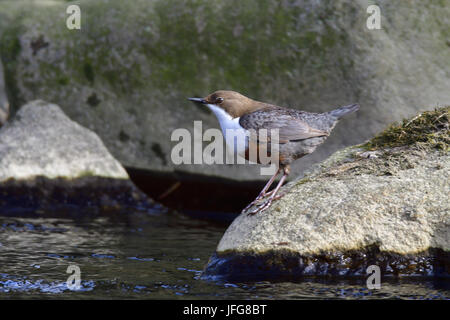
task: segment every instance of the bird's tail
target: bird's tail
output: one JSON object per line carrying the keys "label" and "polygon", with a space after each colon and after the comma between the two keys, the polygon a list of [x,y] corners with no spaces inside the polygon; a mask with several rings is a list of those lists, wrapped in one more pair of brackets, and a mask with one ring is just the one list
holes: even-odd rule
{"label": "bird's tail", "polygon": [[360,108],[358,104],[354,104],[350,105],[344,106],[334,110],[328,112],[330,115],[339,119],[344,116],[348,114],[352,113],[356,111]]}

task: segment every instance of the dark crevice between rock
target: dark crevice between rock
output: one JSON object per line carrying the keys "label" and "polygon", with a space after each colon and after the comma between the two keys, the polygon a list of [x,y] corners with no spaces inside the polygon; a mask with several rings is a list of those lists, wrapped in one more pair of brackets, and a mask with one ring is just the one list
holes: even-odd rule
{"label": "dark crevice between rock", "polygon": [[95,78],[94,68],[93,68],[92,64],[88,61],[86,61],[83,66],[83,71],[84,75],[88,81],[92,84],[94,82]]}
{"label": "dark crevice between rock", "polygon": [[44,35],[40,34],[38,38],[33,39],[30,43],[30,48],[31,46],[33,56],[34,56],[38,53],[37,52],[44,48],[48,47],[50,44],[49,42],[45,40]]}
{"label": "dark crevice between rock", "polygon": [[94,107],[98,106],[101,102],[101,101],[98,97],[96,93],[94,92],[88,97],[86,101],[90,106]]}
{"label": "dark crevice between rock", "polygon": [[130,136],[122,130],[119,133],[119,140],[122,142],[126,142],[130,140]]}
{"label": "dark crevice between rock", "polygon": [[412,277],[450,277],[450,253],[440,249],[434,248],[416,254],[406,255],[380,251],[375,245],[364,249],[344,252],[326,252],[315,255],[303,255],[289,251],[275,251],[259,254],[230,252],[221,254],[215,253],[210,259],[202,275],[203,280],[240,282],[238,281],[261,281],[265,280],[288,281],[294,281],[306,278],[350,278],[367,277],[366,269],[371,265],[376,265],[380,267],[381,277],[396,278],[401,276]]}
{"label": "dark crevice between rock", "polygon": [[21,181],[11,179],[0,184],[0,215],[5,216],[60,217],[96,216],[116,214],[122,214],[139,211],[150,213],[157,213],[165,211],[163,207],[149,198],[129,180],[87,176],[74,179],[37,177],[31,180]]}
{"label": "dark crevice between rock", "polygon": [[263,188],[265,182],[261,181],[241,181],[219,177],[185,172],[181,171],[165,172],[139,169],[127,167],[126,169],[133,183],[149,196],[157,201],[170,208],[195,218],[204,219],[229,224],[240,213],[243,208],[257,196],[259,191]]}
{"label": "dark crevice between rock", "polygon": [[151,149],[155,154],[161,161],[164,166],[166,166],[168,163],[166,157],[160,144],[158,143],[152,143]]}

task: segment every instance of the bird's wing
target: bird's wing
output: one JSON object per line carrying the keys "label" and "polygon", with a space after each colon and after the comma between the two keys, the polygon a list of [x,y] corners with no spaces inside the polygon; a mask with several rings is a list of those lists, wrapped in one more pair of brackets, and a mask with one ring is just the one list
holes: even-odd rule
{"label": "bird's wing", "polygon": [[306,121],[302,120],[300,115],[297,111],[283,108],[272,108],[268,109],[263,109],[241,116],[239,123],[244,129],[256,131],[258,141],[265,141],[265,136],[260,133],[260,129],[267,129],[267,140],[271,141],[269,132],[273,129],[278,129],[279,133],[279,143],[286,143],[295,140],[302,140],[314,137],[325,136],[329,135],[328,132],[311,127]]}

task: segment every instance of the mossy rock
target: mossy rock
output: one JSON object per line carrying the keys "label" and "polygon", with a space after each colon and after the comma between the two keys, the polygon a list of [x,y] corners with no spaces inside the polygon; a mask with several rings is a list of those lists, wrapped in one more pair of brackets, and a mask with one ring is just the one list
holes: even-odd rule
{"label": "mossy rock", "polygon": [[393,124],[368,142],[362,146],[369,150],[375,150],[383,148],[389,148],[412,145],[419,145],[424,148],[434,148],[447,152],[450,144],[450,107],[437,108],[433,111],[424,112],[411,119],[405,119],[401,124],[397,123]]}
{"label": "mossy rock", "polygon": [[[0,55],[5,67],[6,90],[14,113],[24,102],[39,99],[55,102],[73,119],[98,134],[115,157],[126,166],[159,170],[183,170],[243,179],[268,178],[259,174],[258,166],[183,165],[175,167],[170,160],[172,130],[179,128],[192,129],[194,120],[203,120],[203,128],[219,127],[215,116],[186,101],[187,97],[205,95],[217,89],[235,90],[259,100],[309,111],[328,111],[339,105],[360,103],[361,111],[345,119],[335,129],[330,139],[313,154],[294,164],[293,175],[344,146],[362,142],[381,130],[386,124],[412,115],[424,107],[450,101],[449,52],[448,48],[450,7],[444,2],[429,3],[377,1],[382,13],[382,30],[366,29],[367,4],[355,2],[277,1],[273,0],[191,1],[138,0],[134,1],[24,1],[0,1]],[[67,30],[66,25],[66,9],[69,4],[80,4],[82,19],[81,30]]]}
{"label": "mossy rock", "polygon": [[450,276],[450,204],[447,197],[450,192],[450,157],[448,151],[449,134],[448,107],[419,114],[398,124],[393,124],[367,143],[345,148],[314,167],[301,178],[289,183],[280,190],[283,197],[273,203],[268,210],[249,217],[245,212],[235,219],[225,233],[205,270],[204,277],[234,279],[242,275],[252,274],[259,279],[273,279],[278,277],[327,276],[366,276],[365,271],[369,265],[374,264],[379,266],[384,276]]}

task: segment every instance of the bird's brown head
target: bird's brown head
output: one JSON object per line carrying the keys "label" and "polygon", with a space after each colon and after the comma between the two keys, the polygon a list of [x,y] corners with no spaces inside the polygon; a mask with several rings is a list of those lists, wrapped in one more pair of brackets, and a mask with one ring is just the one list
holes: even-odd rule
{"label": "bird's brown head", "polygon": [[237,92],[233,91],[220,90],[214,92],[210,94],[204,98],[189,98],[189,100],[199,103],[206,104],[214,105],[224,110],[234,118],[240,117],[245,114],[263,108],[265,105],[257,101],[251,99]]}

